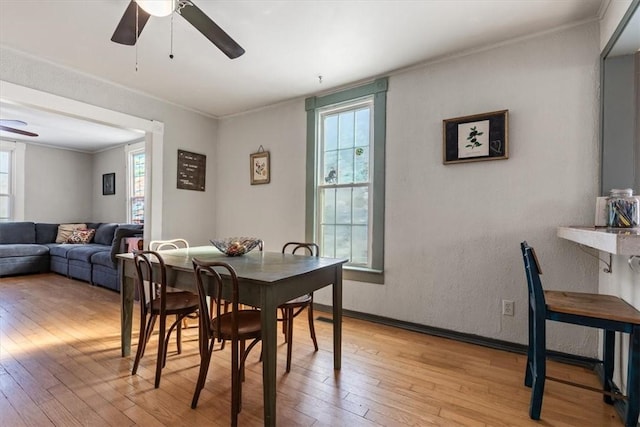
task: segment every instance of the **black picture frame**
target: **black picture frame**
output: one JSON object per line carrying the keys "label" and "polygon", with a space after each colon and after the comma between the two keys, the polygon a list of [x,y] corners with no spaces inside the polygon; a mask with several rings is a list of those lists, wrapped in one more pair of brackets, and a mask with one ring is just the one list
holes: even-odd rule
{"label": "black picture frame", "polygon": [[114,195],[116,190],[115,173],[108,173],[102,175],[102,194],[105,195]]}
{"label": "black picture frame", "polygon": [[205,191],[206,177],[206,155],[200,154],[178,149],[177,162],[177,188],[181,189],[197,191]]}
{"label": "black picture frame", "polygon": [[443,120],[443,164],[447,164],[508,159],[509,150],[508,135],[508,110],[501,110],[492,112],[454,118]]}

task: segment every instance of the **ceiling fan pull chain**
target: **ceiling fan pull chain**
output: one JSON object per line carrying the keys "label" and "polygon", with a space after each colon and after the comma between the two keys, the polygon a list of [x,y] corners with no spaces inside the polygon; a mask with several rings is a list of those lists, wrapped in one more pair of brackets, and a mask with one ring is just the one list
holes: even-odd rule
{"label": "ceiling fan pull chain", "polygon": [[175,14],[173,12],[171,15],[171,20],[170,39],[170,52],[169,56],[171,60],[172,59],[174,58],[173,51],[174,28],[174,18]]}
{"label": "ceiling fan pull chain", "polygon": [[136,22],[135,37],[136,41],[135,46],[135,70],[137,73],[138,69],[138,43],[139,23],[139,6],[136,2]]}

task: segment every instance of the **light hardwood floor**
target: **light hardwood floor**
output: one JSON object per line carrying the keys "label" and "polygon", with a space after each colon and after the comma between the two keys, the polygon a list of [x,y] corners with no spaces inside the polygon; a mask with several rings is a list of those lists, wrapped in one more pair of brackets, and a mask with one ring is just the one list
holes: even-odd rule
{"label": "light hardwood floor", "polygon": [[[215,351],[206,385],[196,410],[191,409],[190,404],[198,372],[197,331],[195,327],[185,330],[183,354],[177,356],[173,340],[159,390],[153,387],[156,339],[152,338],[137,375],[130,375],[133,357],[120,357],[119,294],[54,274],[0,278],[0,426],[206,426],[229,425],[230,388],[229,349]],[[332,369],[331,324],[319,319],[315,323],[320,349],[314,354],[306,323],[306,315],[295,321],[292,371],[285,375],[286,350],[281,335],[278,361],[277,412],[279,426],[622,426],[612,407],[604,404],[600,395],[553,382],[547,382],[541,421],[537,423],[528,418],[529,389],[523,385],[524,356],[348,318],[344,319],[342,370],[338,373]],[[240,426],[261,426],[263,414],[260,352],[257,348],[249,358],[243,392],[243,408],[239,420]],[[598,386],[595,374],[582,368],[549,362],[550,375]]]}

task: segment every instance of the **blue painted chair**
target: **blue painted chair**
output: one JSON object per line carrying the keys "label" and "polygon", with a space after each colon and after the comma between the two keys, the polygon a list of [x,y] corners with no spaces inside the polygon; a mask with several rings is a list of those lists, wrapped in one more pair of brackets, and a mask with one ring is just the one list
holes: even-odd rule
{"label": "blue painted chair", "polygon": [[[557,291],[543,291],[540,276],[541,272],[534,249],[524,241],[521,246],[528,285],[529,303],[529,343],[525,376],[525,385],[532,388],[529,417],[536,420],[540,419],[545,380],[547,379],[604,393],[604,401],[611,404],[618,400],[626,400],[626,406],[624,420],[626,427],[636,427],[640,408],[640,312],[620,298],[608,295]],[[603,377],[604,390],[597,389],[546,376],[546,320],[550,320],[602,329],[604,333],[603,348]],[[627,382],[627,396],[623,395],[613,387],[612,379],[614,367],[615,332],[622,332],[630,334]]]}

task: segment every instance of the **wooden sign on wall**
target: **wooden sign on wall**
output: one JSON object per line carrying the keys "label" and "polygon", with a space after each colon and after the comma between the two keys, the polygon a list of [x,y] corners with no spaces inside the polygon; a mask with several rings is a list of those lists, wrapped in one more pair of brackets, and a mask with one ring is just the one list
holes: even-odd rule
{"label": "wooden sign on wall", "polygon": [[198,191],[205,191],[206,163],[206,155],[194,153],[182,150],[178,150],[177,171],[177,188]]}

